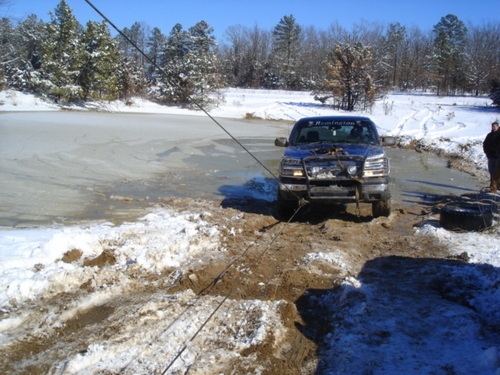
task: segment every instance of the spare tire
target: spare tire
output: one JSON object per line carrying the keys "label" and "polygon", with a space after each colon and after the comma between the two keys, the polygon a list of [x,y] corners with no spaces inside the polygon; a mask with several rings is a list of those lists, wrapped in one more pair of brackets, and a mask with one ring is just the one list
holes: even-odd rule
{"label": "spare tire", "polygon": [[493,222],[493,214],[491,208],[480,204],[462,203],[452,203],[441,208],[440,215],[440,223],[443,228],[450,230],[454,230],[477,231],[491,226]]}

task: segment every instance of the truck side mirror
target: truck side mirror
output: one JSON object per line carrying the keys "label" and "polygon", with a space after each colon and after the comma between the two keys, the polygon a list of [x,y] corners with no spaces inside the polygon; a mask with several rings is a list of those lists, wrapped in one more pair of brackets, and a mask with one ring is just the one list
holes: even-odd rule
{"label": "truck side mirror", "polygon": [[381,142],[383,146],[391,146],[396,144],[396,138],[392,136],[385,136],[381,137]]}
{"label": "truck side mirror", "polygon": [[275,139],[275,146],[282,147],[286,147],[288,146],[288,142],[287,138],[283,137],[279,137]]}

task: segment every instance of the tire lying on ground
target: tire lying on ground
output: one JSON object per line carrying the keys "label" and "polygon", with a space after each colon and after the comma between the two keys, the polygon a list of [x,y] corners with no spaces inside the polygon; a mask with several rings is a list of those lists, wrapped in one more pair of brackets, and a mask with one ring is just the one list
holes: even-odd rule
{"label": "tire lying on ground", "polygon": [[442,207],[440,213],[440,223],[443,228],[450,230],[454,230],[477,231],[491,226],[493,222],[493,214],[491,208],[479,204],[463,203],[454,203]]}

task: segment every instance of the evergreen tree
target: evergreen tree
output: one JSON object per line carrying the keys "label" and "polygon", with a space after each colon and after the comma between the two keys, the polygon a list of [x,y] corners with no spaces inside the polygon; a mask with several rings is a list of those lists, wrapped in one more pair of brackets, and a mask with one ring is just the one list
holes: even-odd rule
{"label": "evergreen tree", "polygon": [[[147,41],[147,27],[143,23],[135,22],[130,29],[126,30],[125,33],[130,40],[142,51],[146,51]],[[143,71],[146,71],[146,62],[144,56],[135,48],[129,48],[129,55],[135,65],[141,66]]]}
{"label": "evergreen tree", "polygon": [[171,31],[167,39],[166,48],[163,56],[164,60],[162,65],[165,76],[161,77],[160,95],[163,100],[173,103],[193,104],[193,101],[199,104],[207,104],[208,95],[216,91],[221,85],[217,70],[216,57],[213,49],[216,45],[215,38],[210,34],[214,31],[205,21],[201,21],[187,31],[183,30],[182,25],[176,24]]}
{"label": "evergreen tree", "polygon": [[19,52],[19,56],[25,61],[29,61],[33,68],[34,69],[39,69],[41,65],[42,42],[46,34],[45,23],[35,15],[31,14],[22,22],[17,27],[16,33],[18,36],[19,43],[17,47]]}
{"label": "evergreen tree", "polygon": [[118,57],[118,66],[115,75],[117,79],[117,91],[120,99],[128,99],[137,94],[137,88],[143,84],[137,82],[137,70],[130,60],[125,56],[121,50],[119,50]]}
{"label": "evergreen tree", "polygon": [[82,98],[85,100],[89,98],[98,99],[109,99],[116,98],[118,94],[116,70],[118,69],[118,51],[116,41],[112,39],[107,26],[104,22],[99,23],[93,21],[89,21],[82,35],[80,44],[83,51],[80,55],[80,73],[77,78],[76,83],[82,88]]}
{"label": "evergreen tree", "polygon": [[[364,68],[370,75],[364,87],[392,87],[402,89],[437,90],[437,94],[454,94],[458,92],[472,92],[476,95],[489,94],[490,82],[500,76],[500,28],[498,22],[467,29],[455,15],[446,15],[432,30],[408,29],[398,23],[390,24],[387,29],[382,25],[362,22],[349,32],[334,23],[325,31],[309,27],[303,30],[291,15],[283,17],[273,30],[263,30],[258,28],[230,27],[226,33],[229,44],[218,47],[212,34],[213,30],[204,21],[185,31],[178,23],[167,37],[156,27],[150,32],[146,25],[136,22],[123,32],[152,59],[152,63],[120,35],[110,42],[106,30],[100,30],[98,25],[87,25],[84,33],[65,1],[58,3],[49,23],[45,23],[32,14],[18,24],[8,19],[0,20],[0,86],[34,91],[59,100],[77,100],[86,98],[119,96],[123,98],[150,93],[158,100],[177,103],[188,103],[191,99],[205,103],[210,93],[220,87],[222,78],[232,87],[307,89],[317,87],[317,98],[323,100],[333,96],[332,87],[323,84],[334,81],[339,61],[332,70],[332,58],[329,54],[335,45],[353,45],[353,40],[370,47],[371,65]],[[350,107],[351,100],[336,92],[335,99],[343,107]],[[370,95],[364,95],[360,103],[370,104]],[[153,67],[159,65],[166,74]],[[96,50],[93,40],[99,44]]]}
{"label": "evergreen tree", "polygon": [[198,104],[202,104],[206,105],[210,104],[208,99],[209,95],[217,91],[222,86],[217,69],[217,59],[214,50],[217,44],[213,35],[213,29],[205,21],[201,21],[189,29],[190,39],[190,51],[189,55],[190,61],[190,67],[189,78],[192,89],[191,98],[195,100]]}
{"label": "evergreen tree", "polygon": [[467,29],[462,21],[455,15],[450,14],[441,18],[439,23],[435,25],[433,31],[435,36],[434,41],[434,53],[433,58],[436,68],[438,80],[438,95],[443,91],[448,94],[453,94],[464,80],[463,69],[463,59],[467,33]]}
{"label": "evergreen tree", "polygon": [[130,29],[126,28],[122,31],[126,38],[121,35],[117,37],[119,43],[119,47],[122,53],[122,64],[120,70],[120,79],[125,81],[119,84],[125,91],[120,95],[123,97],[129,97],[133,95],[145,95],[147,84],[147,72],[149,68],[145,58],[137,49],[138,48],[145,52],[147,43],[146,33],[146,26],[136,21]]}
{"label": "evergreen tree", "polygon": [[62,0],[57,6],[54,13],[50,13],[52,21],[46,24],[46,37],[43,42],[43,47],[44,53],[41,68],[34,73],[40,73],[32,78],[33,84],[44,93],[55,98],[57,100],[71,101],[80,99],[82,94],[82,89],[77,84],[77,79],[80,73],[80,63],[83,59],[81,55],[82,51],[79,50],[79,38],[81,27],[77,21],[66,1]]}
{"label": "evergreen tree", "polygon": [[189,72],[189,60],[188,56],[189,50],[189,36],[188,32],[184,30],[181,24],[176,24],[172,29],[167,39],[166,46],[163,56],[162,66],[164,74],[161,75],[159,89],[159,99],[171,103],[186,103],[191,93],[186,74],[184,73]]}
{"label": "evergreen tree", "polygon": [[152,63],[147,73],[148,79],[153,80],[153,82],[156,82],[156,78],[160,73],[157,68],[161,63],[166,46],[166,36],[162,33],[160,29],[155,27],[147,41],[147,56],[151,59]]}
{"label": "evergreen tree", "polygon": [[45,37],[45,25],[43,21],[38,19],[37,16],[32,14],[27,17],[27,19],[19,23],[14,32],[10,37],[15,50],[15,59],[4,67],[7,74],[7,83],[9,87],[25,90],[30,88],[30,80],[32,72],[41,68],[42,48],[42,42]]}
{"label": "evergreen tree", "polygon": [[3,88],[6,83],[6,76],[8,75],[7,71],[13,66],[17,57],[16,50],[12,36],[14,33],[14,27],[11,21],[7,18],[2,18],[0,21],[0,88]]}
{"label": "evergreen tree", "polygon": [[273,35],[275,39],[275,51],[277,58],[277,62],[278,74],[282,76],[284,81],[283,86],[288,89],[294,89],[299,87],[296,71],[297,58],[299,49],[299,43],[301,31],[301,27],[296,22],[295,18],[291,15],[289,16],[284,16],[275,28],[274,27]]}

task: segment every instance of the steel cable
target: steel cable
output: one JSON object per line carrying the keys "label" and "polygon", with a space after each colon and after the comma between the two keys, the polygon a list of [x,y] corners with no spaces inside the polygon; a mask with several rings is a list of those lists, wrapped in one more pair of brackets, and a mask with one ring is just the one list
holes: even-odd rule
{"label": "steel cable", "polygon": [[[201,297],[201,293],[210,292],[215,285],[219,282],[231,267],[248,252],[252,245],[250,245],[244,252],[237,257],[206,287],[199,293],[194,303],[182,311],[161,333],[162,334],[168,331],[190,308],[194,306]],[[249,150],[224,127],[212,116],[207,112],[203,106],[190,97],[187,98],[221,129],[247,153],[275,179],[279,182],[278,177]],[[96,7],[92,3],[90,0],[85,0],[87,4],[93,8],[100,16],[130,44],[148,61],[168,79],[167,73],[160,67],[148,56],[126,35],[108,18]],[[163,371],[162,374],[167,372],[188,346],[188,343],[193,341],[229,297],[235,292],[236,288],[232,288],[188,341],[184,345]],[[265,253],[282,233],[281,231],[273,237],[271,241],[259,255],[252,266],[255,266]],[[287,221],[287,224],[291,222],[301,209],[307,202],[301,202]],[[137,357],[133,357],[128,364],[121,368],[120,372],[125,371],[128,367]]]}

